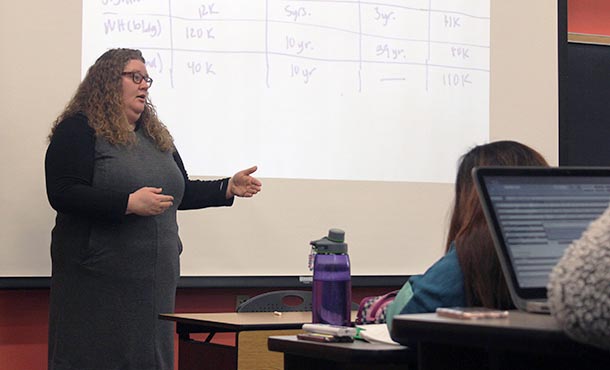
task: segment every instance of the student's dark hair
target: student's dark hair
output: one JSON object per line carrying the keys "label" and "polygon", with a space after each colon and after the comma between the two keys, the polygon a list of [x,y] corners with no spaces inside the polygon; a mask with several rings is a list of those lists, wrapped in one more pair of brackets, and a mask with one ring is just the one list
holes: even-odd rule
{"label": "student's dark hair", "polygon": [[514,141],[498,141],[487,144],[476,146],[461,157],[455,184],[455,197],[446,246],[446,251],[454,243],[463,274],[466,299],[468,305],[504,309],[513,307],[504,277],[493,245],[493,241],[487,225],[471,173],[474,167],[495,166],[549,166],[541,154],[525,145]]}

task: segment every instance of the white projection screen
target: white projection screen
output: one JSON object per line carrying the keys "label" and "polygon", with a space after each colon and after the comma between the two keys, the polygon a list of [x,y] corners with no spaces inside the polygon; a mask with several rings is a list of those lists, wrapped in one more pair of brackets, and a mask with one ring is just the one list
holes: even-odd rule
{"label": "white projection screen", "polygon": [[558,162],[558,2],[554,0],[527,1],[471,0],[386,0],[377,2],[308,0],[124,1],[117,0],[69,1],[4,2],[1,6],[2,48],[1,139],[3,179],[1,183],[0,278],[47,277],[51,275],[49,245],[55,214],[46,201],[43,160],[50,126],[74,92],[86,70],[107,48],[126,47],[142,49],[153,84],[149,94],[160,116],[171,131],[191,178],[223,178],[252,165],[258,165],[264,191],[252,199],[236,199],[233,207],[179,212],[179,221],[184,250],[181,259],[182,277],[305,277],[311,275],[307,267],[309,241],[324,236],[331,227],[345,229],[354,276],[405,276],[422,272],[442,255],[458,157],[474,145],[501,139],[519,140],[541,151],[553,165]]}

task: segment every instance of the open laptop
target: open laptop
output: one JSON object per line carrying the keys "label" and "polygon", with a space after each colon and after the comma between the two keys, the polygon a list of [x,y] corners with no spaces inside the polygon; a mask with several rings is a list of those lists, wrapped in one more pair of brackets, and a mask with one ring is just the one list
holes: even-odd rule
{"label": "open laptop", "polygon": [[517,308],[531,312],[548,313],[546,289],[550,272],[572,241],[578,239],[589,224],[603,213],[610,203],[610,168],[580,168],[482,167],[473,169],[473,177],[512,299]]}

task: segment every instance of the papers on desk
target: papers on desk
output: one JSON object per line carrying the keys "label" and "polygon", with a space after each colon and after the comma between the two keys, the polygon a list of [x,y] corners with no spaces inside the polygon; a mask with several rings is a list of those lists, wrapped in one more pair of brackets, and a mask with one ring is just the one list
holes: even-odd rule
{"label": "papers on desk", "polygon": [[357,325],[357,327],[361,329],[358,334],[360,338],[372,343],[379,343],[397,345],[401,345],[391,339],[389,331],[387,326],[384,322],[384,324]]}
{"label": "papers on desk", "polygon": [[298,339],[331,342],[344,342],[347,340],[341,340],[348,338],[354,340],[351,338],[361,339],[373,343],[378,343],[394,345],[401,345],[391,339],[386,323],[381,324],[357,325],[356,328],[344,326],[337,326],[325,324],[304,324],[302,327],[307,333],[300,335]]}

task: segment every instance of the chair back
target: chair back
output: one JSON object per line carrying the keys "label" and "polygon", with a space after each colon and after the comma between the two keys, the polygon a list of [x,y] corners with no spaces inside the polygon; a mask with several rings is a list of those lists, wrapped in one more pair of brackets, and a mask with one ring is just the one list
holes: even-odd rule
{"label": "chair back", "polygon": [[311,291],[295,290],[282,290],[264,293],[253,297],[241,303],[237,308],[237,312],[271,312],[275,311],[284,312],[295,312],[299,311],[304,312],[312,310],[312,295]]}

